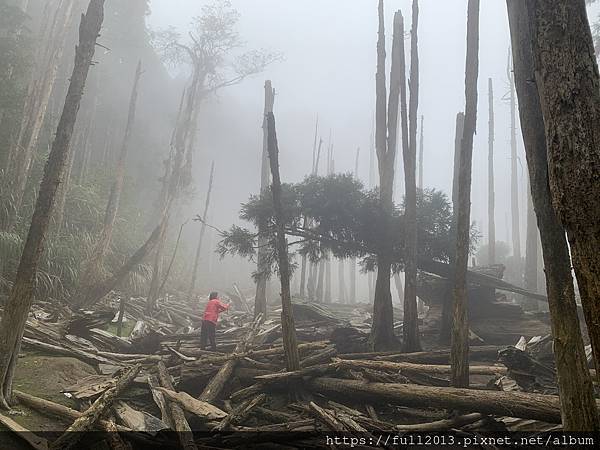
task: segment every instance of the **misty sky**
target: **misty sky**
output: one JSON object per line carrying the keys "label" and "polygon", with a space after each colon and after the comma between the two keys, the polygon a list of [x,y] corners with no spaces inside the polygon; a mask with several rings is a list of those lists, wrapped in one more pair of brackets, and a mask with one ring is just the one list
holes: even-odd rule
{"label": "misty sky", "polygon": [[[334,138],[336,171],[353,171],[356,148],[361,147],[359,175],[368,182],[370,137],[375,100],[374,87],[377,28],[377,0],[232,0],[232,4],[241,14],[239,31],[249,48],[268,48],[283,52],[286,60],[270,67],[263,73],[221,93],[213,103],[217,112],[212,111],[200,139],[206,138],[197,177],[201,179],[209,160],[215,158],[218,166],[230,165],[226,177],[217,168],[217,190],[223,225],[235,216],[239,203],[258,190],[264,79],[271,79],[277,92],[275,107],[281,156],[281,172],[284,180],[300,180],[310,169],[315,117],[319,114],[322,138],[327,141],[330,129]],[[467,0],[422,0],[419,29],[420,73],[420,92],[419,115],[425,116],[425,186],[450,192],[456,112],[464,110],[464,83]],[[497,240],[510,241],[505,227],[509,220],[510,140],[507,65],[509,46],[508,25],[505,0],[486,0],[481,2],[479,93],[478,122],[473,161],[472,219],[477,221],[482,231],[487,229],[487,201],[488,77],[493,78],[495,91],[496,129],[496,214]],[[193,16],[198,14],[204,1],[192,0],[152,0],[149,24],[153,30],[173,26],[185,33]],[[411,1],[407,0],[386,0],[386,23],[388,57],[391,49],[391,23],[394,11],[400,8],[404,14],[406,31],[410,30]],[[213,133],[215,120],[227,123],[223,133]],[[526,170],[523,157],[519,169],[519,182],[524,183]],[[523,231],[525,226],[525,197],[523,189],[521,199]],[[520,156],[523,150],[519,131],[518,143]],[[410,40],[405,40],[408,61]]]}

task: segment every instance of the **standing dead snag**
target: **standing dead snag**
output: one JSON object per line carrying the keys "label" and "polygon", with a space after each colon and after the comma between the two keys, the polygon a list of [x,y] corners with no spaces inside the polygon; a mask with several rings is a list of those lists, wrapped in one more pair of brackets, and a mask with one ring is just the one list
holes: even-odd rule
{"label": "standing dead snag", "polygon": [[520,225],[519,205],[518,198],[519,192],[517,168],[518,170],[517,159],[516,120],[516,102],[514,76],[511,68],[509,59],[507,70],[507,75],[510,87],[510,112],[511,156],[510,182],[511,186],[511,231],[513,255],[515,259],[515,264],[521,265],[521,248]]}
{"label": "standing dead snag", "polygon": [[492,78],[489,78],[488,83],[489,120],[488,123],[488,264],[495,264],[495,202],[494,179],[494,104],[493,83]]}
{"label": "standing dead snag", "polygon": [[75,297],[77,303],[85,298],[84,294],[98,282],[98,274],[103,272],[101,269],[112,239],[112,234],[118,211],[125,178],[125,166],[129,150],[132,131],[135,120],[139,81],[142,73],[142,66],[140,61],[137,66],[130,98],[127,122],[119,156],[115,171],[114,178],[104,216],[104,220],[96,243],[88,262]]}
{"label": "standing dead snag", "polygon": [[205,203],[202,217],[202,221],[198,244],[196,250],[189,289],[188,290],[188,297],[191,298],[195,290],[198,273],[198,270],[203,241],[206,230],[206,223],[209,209],[214,178],[214,169],[215,165],[213,160],[211,167],[207,191]]}
{"label": "standing dead snag", "polygon": [[79,44],[76,49],[75,62],[64,106],[50,154],[47,160],[26,242],[23,250],[16,277],[10,296],[5,306],[0,327],[0,407],[7,408],[12,395],[12,381],[27,317],[33,300],[35,280],[38,266],[42,253],[55,200],[55,196],[62,179],[69,156],[70,143],[85,84],[94,53],[96,42],[104,18],[104,0],[91,0],[85,15],[82,15],[79,33]]}
{"label": "standing dead snag", "polygon": [[[380,205],[386,217],[390,217],[393,207],[394,165],[397,146],[397,130],[399,106],[399,98],[403,89],[405,95],[404,70],[403,22],[402,14],[398,10],[394,17],[394,25],[390,89],[389,112],[386,104],[385,43],[384,9],[383,0],[380,0],[378,8],[379,23],[377,49],[375,147],[378,161],[380,193]],[[373,306],[373,321],[370,340],[374,350],[383,350],[397,346],[393,326],[393,312],[391,290],[391,264],[392,258],[385,248],[377,256],[377,273]],[[386,224],[382,240],[387,242],[389,234],[393,232],[390,226]]]}
{"label": "standing dead snag", "polygon": [[416,174],[417,126],[417,116],[419,93],[418,27],[418,19],[419,15],[418,0],[413,0],[412,9],[411,48],[411,63],[409,85],[410,90],[409,113],[409,145],[403,150],[405,177],[406,253],[405,274],[404,301],[403,350],[409,352],[420,351],[420,344],[418,324],[418,313],[416,293],[417,289],[417,197]]}
{"label": "standing dead snag", "polygon": [[526,4],[519,0],[507,0],[512,46],[515,81],[519,104],[520,118],[531,188],[531,196],[540,233],[552,330],[563,427],[567,431],[598,430],[598,417],[580,329],[571,270],[571,263],[565,233],[553,207],[549,181],[546,138],[541,104],[536,84],[530,82],[534,77],[533,55],[532,51],[530,21]]}
{"label": "standing dead snag", "polygon": [[535,77],[543,113],[548,150],[548,161],[550,188],[556,212],[568,235],[575,272],[593,352],[596,370],[600,377],[600,274],[600,159],[600,78],[584,0],[574,0],[569,2],[532,0],[528,5],[532,27],[533,54],[535,66]]}
{"label": "standing dead snag", "polygon": [[[254,318],[261,314],[264,319],[267,313],[267,301],[268,261],[267,249],[268,243],[263,234],[268,225],[262,221],[259,224],[259,231],[260,237],[258,243],[259,248],[257,258],[256,289],[254,313]],[[269,170],[268,147],[268,133],[266,119],[266,114],[273,112],[275,92],[273,88],[270,80],[267,80],[264,87],[265,91],[264,115],[263,124],[263,145],[261,157],[261,195],[264,195],[269,186],[270,177]],[[305,276],[306,264],[306,259],[304,256],[303,263],[303,277]],[[301,281],[301,290],[304,290],[304,277]]]}
{"label": "standing dead snag", "polygon": [[290,284],[290,272],[287,248],[287,241],[285,235],[285,227],[282,208],[281,189],[281,182],[279,170],[278,147],[275,125],[275,119],[273,113],[269,112],[267,116],[268,146],[267,144],[272,178],[271,191],[272,189],[274,215],[276,228],[277,253],[279,268],[279,275],[281,282],[281,293],[282,309],[281,318],[283,341],[285,352],[286,369],[290,371],[299,370],[300,364],[291,299]]}
{"label": "standing dead snag", "polygon": [[467,309],[467,271],[470,242],[470,199],[473,141],[476,129],[477,107],[477,85],[479,60],[478,56],[479,40],[479,0],[469,0],[468,4],[466,69],[465,92],[466,103],[464,127],[461,145],[460,164],[458,183],[457,237],[456,244],[455,275],[453,294],[453,317],[451,359],[452,372],[451,381],[454,387],[469,387],[469,353]]}

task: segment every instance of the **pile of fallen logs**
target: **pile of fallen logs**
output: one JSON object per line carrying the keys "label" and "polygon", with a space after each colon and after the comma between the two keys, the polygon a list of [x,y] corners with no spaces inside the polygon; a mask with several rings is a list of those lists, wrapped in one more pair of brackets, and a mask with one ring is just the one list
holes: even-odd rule
{"label": "pile of fallen logs", "polygon": [[[153,317],[144,317],[141,299],[129,299],[123,315],[118,298],[101,310],[71,314],[45,314],[43,310],[35,310],[28,321],[24,339],[25,350],[72,357],[96,367],[97,373],[61,390],[76,406],[77,410],[18,390],[14,394],[18,404],[43,415],[53,416],[72,424],[66,430],[58,430],[50,443],[5,415],[0,415],[0,422],[36,448],[85,448],[81,432],[97,430],[96,440],[107,440],[108,448],[125,449],[130,442],[135,448],[246,448],[259,443],[279,443],[291,448],[322,447],[324,432],[365,437],[377,432],[407,433],[452,430],[467,434],[486,431],[534,429],[540,431],[560,429],[561,420],[549,337],[523,338],[513,346],[472,345],[470,355],[471,388],[465,389],[450,388],[449,350],[441,349],[415,353],[369,352],[362,324],[366,315],[355,306],[345,306],[345,313],[332,313],[328,307],[303,304],[294,305],[299,333],[300,370],[286,373],[277,312],[261,321],[243,310],[225,315],[217,333],[219,353],[200,349],[197,309],[167,298]],[[127,337],[114,335],[109,325],[124,318],[135,325]]]}

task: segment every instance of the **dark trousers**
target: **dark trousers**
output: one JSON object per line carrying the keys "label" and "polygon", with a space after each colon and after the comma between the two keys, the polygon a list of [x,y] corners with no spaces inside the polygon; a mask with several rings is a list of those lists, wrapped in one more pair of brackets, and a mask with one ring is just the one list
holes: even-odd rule
{"label": "dark trousers", "polygon": [[200,339],[201,341],[201,347],[203,350],[206,349],[207,341],[210,343],[211,350],[217,352],[216,345],[216,324],[210,321],[204,320],[202,322]]}

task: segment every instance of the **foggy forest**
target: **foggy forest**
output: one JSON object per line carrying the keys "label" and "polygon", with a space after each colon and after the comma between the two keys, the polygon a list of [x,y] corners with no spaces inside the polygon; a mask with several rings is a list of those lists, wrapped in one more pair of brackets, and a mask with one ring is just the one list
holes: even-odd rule
{"label": "foggy forest", "polygon": [[476,448],[597,448],[600,429],[600,1],[581,0],[0,0],[0,449],[400,448],[431,447]]}

